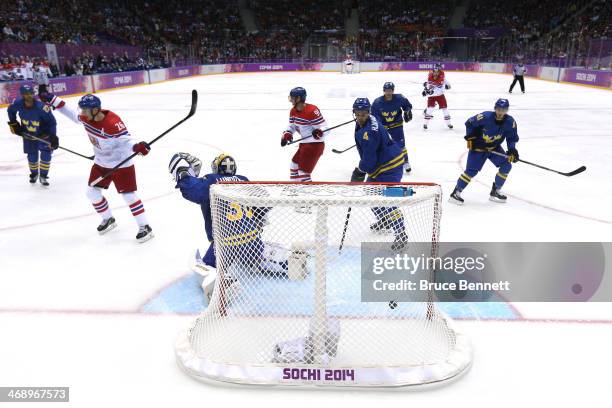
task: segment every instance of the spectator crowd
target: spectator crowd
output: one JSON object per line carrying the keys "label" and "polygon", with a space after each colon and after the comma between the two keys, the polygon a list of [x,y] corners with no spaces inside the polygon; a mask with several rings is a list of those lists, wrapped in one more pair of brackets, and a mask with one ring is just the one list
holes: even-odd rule
{"label": "spectator crowd", "polygon": [[[238,0],[217,1],[213,0],[139,0],[130,2],[119,0],[13,0],[4,4],[0,10],[0,79],[17,79],[24,76],[33,64],[45,64],[54,75],[74,75],[137,70],[191,63],[213,63],[309,59],[308,45],[312,43],[341,49],[340,58],[349,53],[357,60],[417,60],[453,58],[452,49],[444,39],[449,31],[450,20],[459,2],[452,0],[431,1],[427,0],[302,0],[249,0],[240,3],[244,13],[251,16],[253,23],[245,25],[241,16]],[[519,55],[527,62],[547,60],[571,53],[576,60],[585,59],[591,52],[592,40],[609,37],[612,11],[612,2],[604,0],[570,0],[561,4],[555,0],[527,0],[512,2],[492,2],[485,0],[471,0],[463,22],[463,26],[480,30],[495,27],[502,31],[500,36],[470,51],[470,58],[483,61],[508,61]],[[137,56],[85,52],[62,62],[59,68],[37,56],[14,56],[1,51],[2,42],[92,45],[112,44],[138,47],[142,52]],[[346,26],[354,12],[358,13],[358,31],[347,36]]]}

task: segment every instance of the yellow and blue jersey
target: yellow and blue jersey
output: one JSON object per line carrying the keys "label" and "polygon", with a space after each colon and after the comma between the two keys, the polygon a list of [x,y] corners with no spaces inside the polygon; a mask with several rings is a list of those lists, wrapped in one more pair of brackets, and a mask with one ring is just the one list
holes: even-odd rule
{"label": "yellow and blue jersey", "polygon": [[384,95],[377,98],[374,101],[371,108],[371,112],[387,130],[391,129],[400,128],[403,126],[403,119],[402,115],[403,111],[412,111],[412,106],[408,100],[401,94],[393,94],[391,100],[387,101],[384,97]]}
{"label": "yellow and blue jersey", "polygon": [[474,151],[492,151],[497,149],[505,139],[508,149],[514,148],[519,139],[518,135],[516,122],[512,116],[506,114],[502,121],[497,121],[495,112],[491,111],[486,111],[469,118],[465,123],[466,129],[466,135],[476,137],[473,141]]}
{"label": "yellow and blue jersey", "polygon": [[[230,246],[236,246],[248,243],[259,238],[259,224],[256,215],[250,208],[244,208],[240,204],[233,202],[220,202],[218,207],[220,216],[218,225],[222,228],[221,235],[224,244]],[[201,206],[202,212],[204,218],[207,237],[209,241],[213,241],[212,218],[210,196],[210,186],[221,181],[248,181],[247,177],[239,175],[231,176],[226,176],[215,174],[208,174],[203,177],[184,176],[177,184],[184,198]]]}
{"label": "yellow and blue jersey", "polygon": [[357,124],[355,130],[355,142],[360,156],[359,169],[368,174],[369,178],[375,180],[390,171],[397,171],[398,167],[400,172],[405,160],[404,156],[407,150],[394,142],[385,127],[381,125],[374,115],[370,115],[369,119],[362,128]]}
{"label": "yellow and blue jersey", "polygon": [[39,138],[49,135],[56,135],[56,121],[49,106],[35,99],[34,104],[31,108],[25,107],[25,101],[21,98],[15,100],[7,109],[10,122],[17,122],[17,113],[19,117],[26,139],[28,134]]}

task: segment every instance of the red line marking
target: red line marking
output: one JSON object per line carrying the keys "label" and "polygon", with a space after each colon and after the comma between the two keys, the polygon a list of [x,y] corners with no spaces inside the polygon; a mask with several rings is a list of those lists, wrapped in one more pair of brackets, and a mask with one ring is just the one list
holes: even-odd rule
{"label": "red line marking", "polygon": [[[96,215],[96,213],[92,212],[87,212],[89,213],[63,217],[42,221],[25,224],[11,226],[5,227],[0,227],[0,232],[8,231],[13,230],[31,227],[43,225],[56,223]],[[174,192],[169,192],[163,194],[151,197],[144,199],[148,202],[161,198],[174,194]],[[127,204],[117,206],[112,208],[113,210],[116,209],[128,208]]]}

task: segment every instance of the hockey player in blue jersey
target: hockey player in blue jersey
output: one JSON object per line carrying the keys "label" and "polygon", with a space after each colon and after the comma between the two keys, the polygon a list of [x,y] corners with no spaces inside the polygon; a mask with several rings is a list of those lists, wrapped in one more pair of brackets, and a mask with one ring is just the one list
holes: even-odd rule
{"label": "hockey player in blue jersey", "polygon": [[[500,191],[505,182],[512,167],[512,163],[520,159],[516,146],[519,139],[515,120],[508,114],[509,104],[508,99],[498,99],[495,104],[494,111],[486,111],[470,118],[466,122],[466,142],[469,150],[465,172],[460,175],[455,188],[450,197],[450,202],[460,205],[464,203],[461,193],[471,180],[482,168],[485,162],[489,160],[499,169],[490,192],[490,200],[496,202],[505,202],[507,198]],[[501,146],[505,139],[507,146],[507,151],[503,150]],[[492,151],[505,154],[508,158],[493,154]]]}
{"label": "hockey player in blue jersey", "polygon": [[[20,90],[21,98],[15,100],[7,109],[9,120],[8,124],[12,133],[23,137],[23,150],[27,155],[30,171],[29,182],[33,184],[39,179],[42,186],[49,186],[48,177],[52,155],[52,150],[57,149],[59,142],[56,133],[56,121],[50,107],[34,98],[34,89],[29,85],[21,85]],[[48,141],[44,142],[33,139],[30,135]],[[20,122],[16,121],[18,113]]]}
{"label": "hockey player in blue jersey", "polygon": [[[221,201],[217,203],[220,214],[225,214],[216,220],[216,228],[220,229],[216,235],[221,241],[218,246],[222,252],[223,265],[219,265],[226,272],[231,265],[237,262],[250,269],[254,268],[263,273],[275,276],[286,276],[287,260],[276,261],[267,256],[270,254],[261,238],[261,231],[269,208],[261,207],[251,207],[245,208],[237,203]],[[219,182],[233,182],[248,181],[247,177],[236,174],[237,167],[234,159],[226,154],[221,154],[214,159],[211,166],[213,172],[202,177],[198,177],[201,166],[201,161],[195,157],[186,153],[177,153],[170,159],[169,170],[177,184],[184,198],[192,202],[200,205],[204,219],[206,233],[210,245],[202,261],[213,272],[211,276],[206,277],[202,286],[206,292],[213,284],[216,277],[217,255],[215,249],[210,197],[210,186]],[[228,287],[236,285],[236,280],[230,276],[224,276],[224,285]],[[210,291],[206,294],[210,297]]]}
{"label": "hockey player in blue jersey", "polygon": [[[356,121],[355,134],[355,142],[360,158],[359,164],[354,170],[350,182],[365,182],[367,174],[367,182],[401,182],[403,171],[403,167],[406,150],[394,141],[386,130],[371,113],[371,106],[368,98],[357,98],[353,105],[353,112]],[[381,232],[391,229],[395,235],[395,239],[392,249],[399,250],[405,247],[408,239],[404,227],[404,218],[400,209],[394,207],[384,208],[375,206],[372,210],[378,220],[370,227],[372,231]]]}
{"label": "hockey player in blue jersey", "polygon": [[[401,94],[394,94],[395,86],[393,82],[386,82],[383,86],[384,95],[375,99],[372,105],[372,114],[376,116],[380,123],[382,123],[395,142],[398,143],[401,148],[405,148],[405,140],[403,128],[403,122],[410,122],[412,119],[412,106],[408,99]],[[405,162],[403,166],[406,173],[411,172],[411,167],[409,161],[408,154],[404,156]]]}

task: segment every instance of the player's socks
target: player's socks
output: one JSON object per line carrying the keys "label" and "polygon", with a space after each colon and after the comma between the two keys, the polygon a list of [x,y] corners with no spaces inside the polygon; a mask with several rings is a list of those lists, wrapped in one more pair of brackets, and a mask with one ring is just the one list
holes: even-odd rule
{"label": "player's socks", "polygon": [[47,176],[41,174],[39,178],[40,184],[45,187],[48,187],[50,185]]}
{"label": "player's socks", "polygon": [[50,169],[50,161],[46,161],[41,159],[39,166],[40,176],[43,177],[48,177],[48,173]]}
{"label": "player's socks", "polygon": [[455,188],[451,194],[449,200],[449,202],[454,203],[452,204],[462,205],[464,204],[464,200],[461,196],[461,191],[456,188]]}
{"label": "player's socks", "polygon": [[489,197],[490,201],[501,203],[505,203],[507,198],[508,197],[502,194],[501,194],[497,186],[493,182],[492,187]]}
{"label": "player's socks", "polygon": [[28,160],[28,164],[30,171],[29,182],[33,184],[38,180],[39,168],[39,166],[38,161],[32,161]]}
{"label": "player's socks", "polygon": [[103,220],[107,220],[111,218],[112,218],[112,216],[107,200],[102,196],[100,200],[96,202],[97,201],[92,201],[92,204],[95,210],[100,214],[103,219]]}
{"label": "player's socks", "polygon": [[115,228],[116,227],[116,223],[114,217],[111,216],[111,217],[107,219],[103,219],[102,223],[97,227],[97,230],[100,235],[102,235]]}

